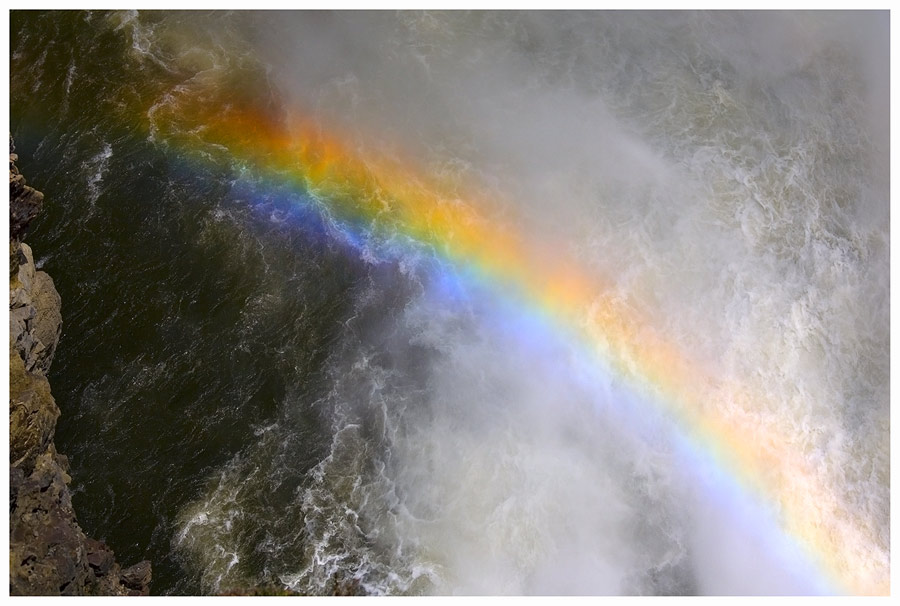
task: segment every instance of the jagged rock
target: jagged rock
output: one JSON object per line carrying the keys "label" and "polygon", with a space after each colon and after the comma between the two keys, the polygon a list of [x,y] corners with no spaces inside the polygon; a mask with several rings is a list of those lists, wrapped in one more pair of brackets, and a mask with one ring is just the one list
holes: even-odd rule
{"label": "jagged rock", "polygon": [[86,537],[77,522],[69,491],[68,459],[56,452],[52,437],[59,411],[50,393],[49,383],[43,375],[26,371],[22,360],[16,351],[10,351],[10,449],[12,465],[10,469],[10,593],[14,595],[114,595],[149,594],[150,562],[133,567],[127,578],[129,585],[123,584],[122,573],[111,549],[103,543]]}
{"label": "jagged rock", "polygon": [[18,244],[15,240],[10,240],[10,258],[10,283],[12,288],[17,275],[19,263],[18,252],[19,251]]}
{"label": "jagged rock", "polygon": [[99,577],[107,574],[115,563],[114,552],[104,543],[91,538],[87,538],[85,543],[87,551],[87,562],[92,569],[95,575]]}
{"label": "jagged rock", "polygon": [[36,271],[31,250],[26,243],[19,244],[19,261],[16,275],[10,286],[10,346],[16,349],[25,362],[25,370],[44,373],[48,371],[60,337],[62,324],[61,309],[61,299],[50,276],[46,272]]}
{"label": "jagged rock", "polygon": [[32,320],[36,315],[36,310],[29,304],[19,306],[11,307],[9,312],[10,324],[10,343],[20,354],[25,353],[23,360],[34,346],[34,338],[30,329]]}
{"label": "jagged rock", "polygon": [[43,194],[26,185],[25,179],[22,175],[10,173],[10,236],[20,241],[24,236],[31,220],[39,214],[43,201]]}
{"label": "jagged rock", "polygon": [[62,324],[61,309],[61,299],[50,276],[45,272],[39,271],[35,273],[32,299],[36,314],[34,321],[34,334],[38,342],[43,346],[41,350],[34,352],[35,367],[46,373],[50,367],[61,333]]}
{"label": "jagged rock", "polygon": [[25,243],[20,243],[19,266],[18,277],[21,284],[21,288],[27,292],[31,292],[33,288],[33,284],[36,270],[33,258],[33,252],[29,245]]}
{"label": "jagged rock", "polygon": [[90,571],[84,559],[84,535],[76,523],[70,495],[63,473],[55,458],[55,450],[51,446],[36,459],[33,472],[23,481],[11,506],[10,517],[10,592],[14,595],[55,595],[77,592],[89,581]]}
{"label": "jagged rock", "polygon": [[34,467],[36,458],[48,449],[54,433],[56,422],[60,412],[51,394],[49,383],[44,376],[28,372],[25,368],[24,362],[16,351],[10,350],[10,460],[11,464],[22,469],[25,474],[29,474]]}
{"label": "jagged rock", "polygon": [[43,194],[26,185],[25,178],[19,172],[14,163],[18,158],[13,152],[14,148],[11,136],[10,139],[10,238],[20,242],[26,234],[28,225],[40,211],[43,203]]}
{"label": "jagged rock", "polygon": [[122,571],[120,578],[123,585],[133,591],[144,592],[148,589],[152,574],[150,561],[144,560]]}

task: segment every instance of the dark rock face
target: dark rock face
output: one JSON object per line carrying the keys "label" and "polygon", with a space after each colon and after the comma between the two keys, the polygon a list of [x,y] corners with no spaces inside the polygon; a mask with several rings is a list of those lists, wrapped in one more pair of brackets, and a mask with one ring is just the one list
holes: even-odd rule
{"label": "dark rock face", "polygon": [[[9,162],[10,184],[10,238],[18,242],[23,240],[29,224],[41,210],[44,194],[26,185],[25,178],[19,172],[14,163],[18,158],[14,151],[12,138],[10,135],[10,153]],[[11,204],[14,199],[17,204]]]}
{"label": "dark rock face", "polygon": [[43,194],[27,186],[16,168],[11,138],[10,146],[10,500],[10,595],[148,595],[151,576],[151,563],[144,561],[124,570],[116,563],[113,551],[105,544],[85,536],[76,519],[71,500],[67,458],[57,453],[53,441],[56,423],[60,413],[46,377],[61,333],[61,299],[49,275],[35,269],[31,249],[21,241],[27,231],[28,224],[41,210]]}
{"label": "dark rock face", "polygon": [[122,584],[130,590],[128,595],[134,595],[134,592],[145,595],[151,579],[151,566],[149,562],[145,560],[122,571],[120,577]]}
{"label": "dark rock face", "polygon": [[12,594],[63,595],[81,594],[90,579],[91,572],[84,561],[84,535],[76,523],[66,482],[68,478],[55,456],[55,450],[51,447],[37,458],[33,472],[21,481],[16,495],[11,499],[10,516],[10,590]]}

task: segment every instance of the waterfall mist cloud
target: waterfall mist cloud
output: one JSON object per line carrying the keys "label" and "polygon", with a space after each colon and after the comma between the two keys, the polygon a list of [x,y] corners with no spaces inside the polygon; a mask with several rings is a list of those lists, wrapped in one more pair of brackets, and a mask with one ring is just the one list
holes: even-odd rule
{"label": "waterfall mist cloud", "polygon": [[[529,238],[557,243],[609,284],[613,295],[644,314],[658,330],[726,385],[742,385],[707,405],[755,424],[777,426],[811,460],[827,460],[816,477],[874,539],[876,556],[888,553],[888,456],[887,339],[878,320],[887,320],[887,14],[763,13],[354,13],[275,13],[247,16],[240,26],[268,63],[273,84],[304,112],[349,134],[360,148],[417,159],[431,173],[448,174],[493,196],[498,217],[513,223]],[[354,428],[376,409],[382,440],[378,474],[355,516],[391,521],[379,538],[415,562],[408,567],[438,593],[728,593],[803,594],[836,590],[780,530],[778,504],[755,500],[712,478],[685,443],[684,429],[660,411],[653,394],[635,393],[609,369],[592,369],[581,384],[573,379],[581,353],[567,349],[533,316],[497,302],[479,289],[448,305],[425,270],[403,274],[419,287],[395,314],[370,320],[385,325],[333,358],[337,428]],[[404,393],[402,377],[423,373],[416,393]],[[368,376],[360,388],[336,385],[355,372]],[[376,512],[385,493],[395,500],[388,513]],[[389,362],[377,362],[376,351],[390,351]]]}

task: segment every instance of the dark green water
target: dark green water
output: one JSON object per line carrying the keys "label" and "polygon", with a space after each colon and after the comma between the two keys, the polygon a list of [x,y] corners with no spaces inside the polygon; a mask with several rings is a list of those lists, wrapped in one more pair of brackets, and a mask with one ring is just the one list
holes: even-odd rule
{"label": "dark green water", "polygon": [[[64,330],[50,376],[62,414],[55,439],[59,451],[70,455],[78,520],[89,535],[108,541],[123,564],[146,558],[153,562],[153,593],[199,593],[198,577],[171,553],[176,514],[198,495],[214,473],[246,446],[255,429],[277,422],[289,426],[296,446],[277,491],[264,496],[269,507],[283,507],[309,468],[320,459],[329,435],[313,402],[319,397],[321,368],[364,272],[360,263],[322,244],[315,216],[298,222],[276,194],[251,206],[235,197],[228,165],[197,170],[148,142],[146,135],[122,120],[122,108],[144,94],[152,95],[177,80],[178,74],[148,73],[145,90],[132,72],[148,68],[130,58],[128,36],[110,26],[103,14],[14,12],[11,17],[11,126],[23,175],[45,194],[44,211],[27,236],[39,266],[51,274],[63,299]],[[281,213],[282,222],[270,221],[272,213]]]}

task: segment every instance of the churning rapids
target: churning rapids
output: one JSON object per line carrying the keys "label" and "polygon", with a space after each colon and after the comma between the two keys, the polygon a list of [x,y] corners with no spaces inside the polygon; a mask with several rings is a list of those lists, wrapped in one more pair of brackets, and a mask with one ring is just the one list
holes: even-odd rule
{"label": "churning rapids", "polygon": [[316,594],[339,590],[381,594],[795,594],[886,592],[889,575],[889,304],[888,13],[368,13],[12,12],[11,19],[11,127],[24,175],[46,195],[45,211],[29,238],[62,295],[64,326],[50,382],[63,412],[55,443],[72,458],[76,509],[87,534],[107,540],[122,561],[152,559],[157,594],[217,593],[267,587]]}

